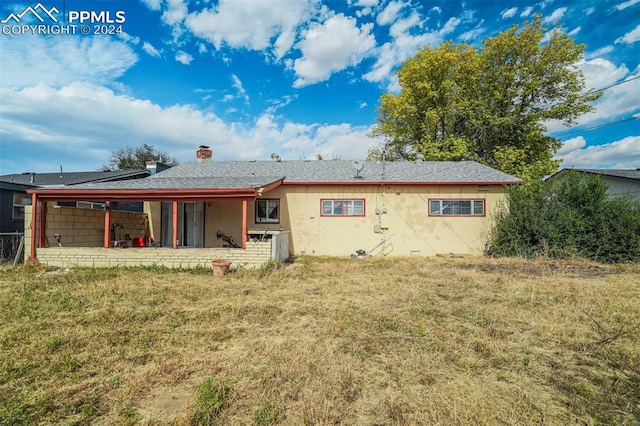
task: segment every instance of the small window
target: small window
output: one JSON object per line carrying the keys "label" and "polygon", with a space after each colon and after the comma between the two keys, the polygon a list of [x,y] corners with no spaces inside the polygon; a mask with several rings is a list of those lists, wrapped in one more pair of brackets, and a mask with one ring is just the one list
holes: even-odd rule
{"label": "small window", "polygon": [[484,204],[485,200],[459,199],[431,199],[429,202],[429,216],[485,216]]}
{"label": "small window", "polygon": [[90,202],[78,201],[75,206],[78,208],[89,209],[98,210],[102,210],[106,209],[106,204],[104,203],[98,203]]}
{"label": "small window", "polygon": [[12,215],[13,219],[24,219],[24,207],[31,204],[31,198],[28,194],[15,192],[13,194],[13,208]]}
{"label": "small window", "polygon": [[256,206],[255,208],[256,214],[255,223],[279,223],[280,219],[279,218],[279,199],[260,199],[256,201]]}
{"label": "small window", "polygon": [[321,216],[365,216],[364,199],[325,199],[321,201]]}

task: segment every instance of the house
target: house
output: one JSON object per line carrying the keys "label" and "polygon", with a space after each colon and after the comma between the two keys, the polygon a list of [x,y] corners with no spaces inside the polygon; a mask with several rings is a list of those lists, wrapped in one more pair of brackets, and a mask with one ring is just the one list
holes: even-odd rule
{"label": "house", "polygon": [[[367,255],[429,256],[441,253],[482,254],[493,214],[504,199],[506,186],[520,183],[519,179],[472,161],[446,162],[375,162],[306,160],[283,161],[275,154],[272,161],[212,161],[210,149],[198,149],[196,161],[181,164],[143,179],[114,182],[90,183],[60,188],[35,188],[28,191],[37,207],[29,218],[30,254],[43,262],[59,264],[122,265],[155,263],[171,266],[205,266],[214,258],[226,258],[240,264],[255,265],[272,258],[282,259],[301,254],[347,256],[354,254]],[[105,203],[108,208],[89,218],[85,213],[47,209],[47,203],[78,200]],[[82,229],[74,229],[63,247],[51,247],[50,241],[56,226],[63,230],[66,218],[85,221]],[[111,210],[114,202],[145,201],[144,214],[126,220]],[[122,234],[154,244],[120,250]]]}
{"label": "house", "polygon": [[608,192],[609,196],[613,196],[625,194],[629,194],[640,199],[640,169],[563,169],[545,179],[548,182],[563,178],[566,173],[571,170],[586,175],[593,175],[600,176],[608,186]]}
{"label": "house", "polygon": [[[124,171],[103,171],[52,173],[28,173],[0,175],[0,233],[24,232],[24,207],[31,204],[31,196],[25,191],[30,188],[54,188],[90,182],[101,182],[116,181],[128,179],[135,179],[149,176],[150,170],[128,170]],[[96,207],[89,204],[82,204],[83,200],[78,202],[82,206],[87,208]],[[121,206],[123,210],[128,206]]]}

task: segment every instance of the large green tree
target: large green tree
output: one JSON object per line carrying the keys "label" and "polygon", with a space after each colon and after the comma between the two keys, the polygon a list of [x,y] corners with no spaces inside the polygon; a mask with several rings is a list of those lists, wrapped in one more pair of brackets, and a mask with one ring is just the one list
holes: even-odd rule
{"label": "large green tree", "polygon": [[559,163],[552,158],[561,143],[556,139],[545,135],[544,121],[556,119],[570,125],[581,115],[594,109],[589,103],[599,97],[600,93],[585,90],[584,77],[576,65],[582,58],[584,47],[561,31],[552,31],[545,41],[546,29],[542,25],[542,16],[536,16],[532,21],[524,23],[522,27],[516,25],[494,37],[486,39],[479,48],[464,44],[444,43],[436,48],[425,48],[404,63],[397,73],[401,90],[399,94],[385,93],[380,100],[378,119],[373,135],[386,137],[383,148],[369,152],[371,158],[383,155],[396,159],[411,159],[421,153],[426,160],[449,160],[472,159],[528,180],[538,178],[557,169]]}
{"label": "large green tree", "polygon": [[158,161],[170,166],[174,166],[178,163],[174,158],[163,152],[155,151],[154,147],[148,144],[144,144],[138,147],[129,146],[113,151],[107,163],[102,166],[101,170],[139,170],[146,169],[146,161]]}

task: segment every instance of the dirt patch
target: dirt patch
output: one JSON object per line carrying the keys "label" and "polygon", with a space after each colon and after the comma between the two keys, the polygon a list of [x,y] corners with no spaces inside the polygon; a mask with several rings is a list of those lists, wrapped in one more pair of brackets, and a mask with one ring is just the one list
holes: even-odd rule
{"label": "dirt patch", "polygon": [[183,418],[193,401],[195,393],[195,386],[190,384],[185,384],[178,387],[163,387],[155,388],[140,402],[138,410],[139,418],[139,424],[145,425],[149,424],[169,424]]}
{"label": "dirt patch", "polygon": [[586,264],[544,260],[517,261],[486,258],[482,263],[465,263],[464,258],[457,261],[452,261],[458,269],[471,270],[489,273],[513,273],[536,276],[549,276],[556,275],[570,277],[582,278],[601,277],[613,274],[618,274],[624,271],[623,267],[595,264]]}

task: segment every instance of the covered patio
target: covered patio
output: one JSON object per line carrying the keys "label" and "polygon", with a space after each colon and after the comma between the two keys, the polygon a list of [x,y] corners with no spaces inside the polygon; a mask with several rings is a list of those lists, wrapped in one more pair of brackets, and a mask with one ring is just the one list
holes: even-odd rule
{"label": "covered patio", "polygon": [[[212,260],[223,258],[252,266],[273,258],[286,259],[288,255],[288,244],[281,244],[284,238],[289,239],[285,231],[279,241],[251,241],[248,217],[248,202],[252,203],[263,194],[281,185],[284,178],[244,177],[162,178],[157,175],[144,179],[54,188],[35,188],[28,191],[32,200],[31,215],[25,222],[25,232],[29,245],[29,259],[60,266],[70,265],[103,266],[161,264],[173,267],[191,267],[206,264]],[[229,211],[240,237],[229,246],[217,247],[211,242],[215,224],[206,225],[204,211],[205,205]],[[121,245],[121,235],[115,235],[114,228],[126,228],[127,219],[122,219],[124,213],[114,209],[115,204],[132,202],[144,203],[144,213],[138,213],[130,220],[134,235],[144,232],[143,244]],[[73,245],[51,243],[60,240],[60,235],[48,225],[55,208],[64,221],[78,222],[67,232],[77,240]],[[68,211],[75,208],[57,206],[61,202],[99,203],[103,208],[94,212]],[[192,222],[200,235],[187,246],[180,238]],[[188,204],[201,207],[202,215],[186,217],[186,210],[180,207]],[[77,237],[92,226],[93,238]],[[144,231],[140,226],[140,221],[144,222]]]}

